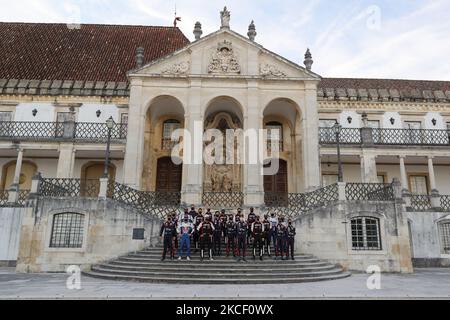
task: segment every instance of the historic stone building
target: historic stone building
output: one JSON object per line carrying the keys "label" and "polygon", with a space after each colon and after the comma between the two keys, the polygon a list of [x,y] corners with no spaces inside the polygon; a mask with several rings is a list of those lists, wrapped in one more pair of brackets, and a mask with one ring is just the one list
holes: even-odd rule
{"label": "historic stone building", "polygon": [[[61,266],[72,263],[91,264],[132,251],[150,243],[130,243],[133,224],[153,233],[146,240],[153,241],[154,231],[149,231],[141,218],[130,222],[123,210],[117,213],[120,219],[107,219],[111,225],[105,228],[105,220],[95,215],[105,211],[82,199],[96,197],[127,204],[137,211],[164,213],[169,200],[171,209],[191,204],[230,209],[255,207],[261,212],[274,210],[297,218],[300,249],[352,269],[364,269],[370,262],[381,265],[385,271],[412,271],[412,265],[447,265],[450,257],[450,81],[324,78],[313,72],[312,54],[307,50],[302,66],[268,50],[256,42],[255,24],[250,24],[247,37],[230,29],[229,12],[221,12],[221,29],[202,37],[201,25],[197,23],[194,30],[196,41],[190,42],[176,27],[81,25],[77,30],[59,24],[0,23],[0,167],[1,166],[2,209],[0,261],[17,261],[19,270],[61,270]],[[263,161],[256,164],[208,164],[196,161],[198,149],[189,156],[191,161],[174,163],[170,156],[174,142],[170,136],[181,127],[192,133],[212,129],[279,129],[279,169],[275,175],[262,175]],[[70,212],[78,215],[91,215],[82,223],[85,231],[71,244],[77,254],[52,245],[57,215]],[[107,250],[96,248],[103,254],[93,254],[99,231],[91,228],[103,226],[105,248],[109,240],[116,244]],[[102,179],[109,131],[111,134],[109,180]],[[246,143],[241,151],[246,156],[253,151],[251,143]],[[338,182],[339,162],[343,172],[343,182]],[[106,120],[112,117],[114,122],[109,130]],[[195,145],[197,138],[183,136]]]}

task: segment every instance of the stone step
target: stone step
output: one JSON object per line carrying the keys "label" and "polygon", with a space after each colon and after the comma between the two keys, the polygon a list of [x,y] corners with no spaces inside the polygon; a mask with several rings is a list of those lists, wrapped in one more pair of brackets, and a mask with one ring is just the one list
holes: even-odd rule
{"label": "stone step", "polygon": [[297,283],[321,281],[327,281],[345,278],[350,276],[350,273],[346,272],[342,272],[331,275],[304,277],[296,277],[288,278],[284,277],[276,278],[264,278],[264,277],[248,279],[220,278],[209,278],[211,279],[187,277],[181,278],[176,277],[148,276],[124,275],[111,274],[102,272],[92,272],[83,272],[84,275],[92,277],[110,280],[115,280],[130,281],[143,282],[164,283],[187,284],[263,284]]}
{"label": "stone step", "polygon": [[92,272],[99,272],[117,275],[133,276],[138,277],[176,277],[181,279],[193,277],[196,278],[232,278],[236,280],[260,278],[290,278],[307,277],[328,276],[342,273],[342,269],[336,268],[329,270],[320,270],[312,272],[285,272],[283,269],[279,270],[274,270],[270,273],[264,274],[262,272],[248,273],[243,273],[237,272],[233,274],[222,272],[197,272],[196,270],[191,272],[183,271],[179,270],[178,272],[169,272],[161,270],[157,272],[140,271],[120,270],[97,266],[92,266]]}
{"label": "stone step", "polygon": [[[301,262],[307,263],[318,262],[321,260],[314,258],[305,258],[301,259],[299,258],[295,260],[280,260],[280,257],[277,261],[272,258],[266,257],[263,258],[263,261],[260,261],[257,257],[255,261],[253,258],[247,257],[247,262],[251,262],[260,263],[265,261],[280,262],[287,264],[293,264]],[[235,258],[231,257],[225,258],[227,257],[214,257],[214,261],[210,261],[207,255],[203,261],[197,256],[192,256],[190,262],[215,263],[235,263]],[[161,262],[161,256],[149,257],[143,257],[128,256],[124,257],[120,257],[119,260],[124,261],[130,261],[151,262]],[[164,262],[168,263],[175,262],[182,262],[188,260],[184,260],[178,261],[176,258],[172,261],[168,256]]]}
{"label": "stone step", "polygon": [[[161,252],[155,253],[132,253],[128,254],[128,257],[151,258],[159,258],[159,260],[162,256],[162,250]],[[223,259],[232,258],[233,256],[231,253],[228,258],[225,253],[221,253],[220,255],[215,255],[213,252],[213,258],[216,259]],[[312,259],[315,258],[311,255],[295,255],[296,260],[297,259]],[[191,259],[199,258],[200,256],[200,252],[194,253],[196,252],[191,252]],[[246,252],[246,257],[253,257],[253,251],[249,252]],[[266,253],[262,256],[267,259],[275,257],[274,253],[270,258]],[[169,253],[166,253],[166,258],[170,260],[170,256]],[[177,252],[175,252],[175,258],[179,257]],[[205,252],[205,258],[208,257],[208,252]],[[256,257],[258,258],[259,257],[258,252],[256,252]],[[182,255],[183,259],[185,259],[186,255],[184,254]]]}
{"label": "stone step", "polygon": [[[209,272],[226,273],[231,274],[235,272],[248,273],[269,273],[282,271],[285,272],[309,272],[329,270],[335,269],[337,267],[330,264],[315,266],[283,266],[285,267],[276,266],[272,267],[264,265],[256,266],[255,265],[237,264],[239,265],[226,267],[213,265],[205,266],[195,266],[189,265],[184,268],[163,268],[168,271],[176,273],[180,271],[185,272],[188,270],[198,273],[205,273]],[[125,265],[110,263],[105,263],[94,267],[99,267],[117,270],[134,271],[138,271],[157,272],[161,270],[161,266],[149,266],[129,265]]]}
{"label": "stone step", "polygon": [[[233,260],[229,261],[229,263],[218,264],[214,264],[214,262],[208,261],[203,262],[197,261],[191,261],[189,262],[185,260],[170,262],[172,261],[163,262],[159,261],[153,262],[131,261],[117,260],[108,262],[110,264],[128,266],[147,267],[164,268],[171,269],[188,268],[195,269],[204,267],[227,268],[234,268],[238,266],[242,269],[247,268],[279,268],[281,261],[257,261],[237,262]],[[327,266],[332,264],[322,261],[307,263],[301,262],[286,264],[285,267],[299,268]]]}

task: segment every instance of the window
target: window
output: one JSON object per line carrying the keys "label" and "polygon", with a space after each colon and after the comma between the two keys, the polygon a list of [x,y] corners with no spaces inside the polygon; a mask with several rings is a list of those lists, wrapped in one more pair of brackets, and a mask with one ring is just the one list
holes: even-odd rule
{"label": "window", "polygon": [[439,223],[439,231],[441,242],[441,253],[444,254],[450,254],[450,222],[443,222]]}
{"label": "window", "polygon": [[334,184],[338,182],[338,175],[336,174],[323,174],[322,177],[322,183],[323,187],[325,187]]}
{"label": "window", "polygon": [[421,129],[422,125],[421,122],[413,121],[405,121],[404,124],[404,128],[409,130],[405,133],[405,138],[407,143],[414,144],[421,144],[422,139],[421,137],[422,133],[420,129]]}
{"label": "window", "polygon": [[[374,143],[379,143],[381,139],[381,131],[379,130],[372,130],[372,136]],[[379,129],[380,127],[380,121],[378,120],[368,120],[368,122],[367,123],[369,128],[375,129]]]}
{"label": "window", "polygon": [[84,225],[84,215],[75,213],[63,213],[54,215],[53,220],[52,230],[50,244],[50,248],[81,248],[83,243]]}
{"label": "window", "polygon": [[12,112],[0,112],[0,136],[6,137],[11,136],[11,134],[13,131],[13,124],[9,122],[12,120]]}
{"label": "window", "polygon": [[176,120],[171,119],[173,120],[168,120],[164,122],[163,126],[162,145],[162,149],[165,150],[171,150],[176,143],[176,142],[171,140],[172,133],[176,130],[180,128],[180,121]]}
{"label": "window", "polygon": [[368,217],[359,217],[351,219],[352,250],[382,250],[380,233],[379,220],[378,218]]}
{"label": "window", "polygon": [[378,174],[377,177],[378,183],[386,183],[387,177],[386,179],[386,175],[382,174]]}
{"label": "window", "polygon": [[276,139],[277,141],[278,139],[279,151],[283,151],[283,127],[281,123],[277,122],[270,122],[266,124],[267,134],[267,149],[271,151],[272,151],[272,143],[275,143]]}
{"label": "window", "polygon": [[128,113],[122,113],[121,116],[121,123],[124,124],[128,124]]}
{"label": "window", "polygon": [[411,193],[417,195],[428,195],[428,187],[427,176],[425,175],[410,175],[409,177],[410,187]]}

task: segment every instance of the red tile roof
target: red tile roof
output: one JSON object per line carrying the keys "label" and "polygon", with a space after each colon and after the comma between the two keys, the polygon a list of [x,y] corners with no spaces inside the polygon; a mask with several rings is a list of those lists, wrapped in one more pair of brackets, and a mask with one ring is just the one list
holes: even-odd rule
{"label": "red tile roof", "polygon": [[168,27],[109,25],[83,24],[80,29],[71,29],[65,24],[19,23],[0,23],[0,79],[72,80],[99,81],[127,81],[126,73],[135,67],[135,54],[136,48],[142,46],[145,50],[145,63],[161,57],[187,45],[189,41],[178,28]]}
{"label": "red tile roof", "polygon": [[324,78],[319,85],[320,88],[341,88],[364,89],[386,89],[409,90],[419,90],[448,91],[450,90],[450,81],[437,81],[415,80],[386,79],[374,79],[352,78]]}

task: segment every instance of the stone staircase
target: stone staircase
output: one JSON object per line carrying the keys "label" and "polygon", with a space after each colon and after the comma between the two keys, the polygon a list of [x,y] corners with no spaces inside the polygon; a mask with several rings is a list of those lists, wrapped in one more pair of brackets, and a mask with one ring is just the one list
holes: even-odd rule
{"label": "stone staircase", "polygon": [[351,275],[340,267],[318,259],[311,255],[296,255],[295,260],[274,260],[266,255],[263,261],[253,259],[251,251],[247,253],[247,262],[237,262],[233,257],[215,256],[213,262],[206,258],[202,263],[199,253],[191,252],[191,261],[187,261],[184,257],[181,261],[168,259],[164,262],[160,261],[162,250],[161,246],[132,253],[111,261],[92,266],[90,271],[82,273],[87,276],[111,280],[116,280],[161,283],[194,284],[261,284],[294,283],[333,280],[347,277]]}

